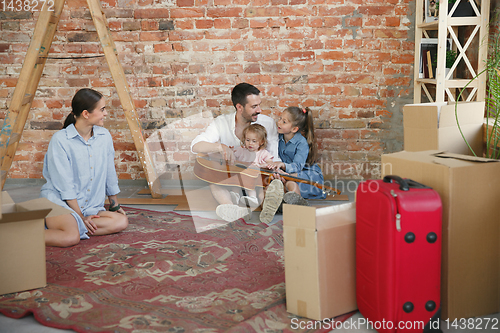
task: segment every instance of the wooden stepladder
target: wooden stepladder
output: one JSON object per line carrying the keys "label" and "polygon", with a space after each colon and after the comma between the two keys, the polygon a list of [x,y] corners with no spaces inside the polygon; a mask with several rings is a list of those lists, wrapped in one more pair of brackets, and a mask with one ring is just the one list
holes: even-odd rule
{"label": "wooden stepladder", "polygon": [[[14,91],[13,97],[0,134],[0,145],[1,167],[0,171],[1,187],[3,188],[22,134],[36,90],[38,86],[59,20],[66,0],[54,0],[53,11],[48,11],[46,7],[40,14],[29,46],[17,84]],[[115,45],[111,36],[106,18],[102,10],[99,0],[86,0],[103,49],[105,56],[117,90],[144,172],[153,198],[161,198],[160,185],[149,150],[144,140],[133,102],[123,69],[118,59]]]}

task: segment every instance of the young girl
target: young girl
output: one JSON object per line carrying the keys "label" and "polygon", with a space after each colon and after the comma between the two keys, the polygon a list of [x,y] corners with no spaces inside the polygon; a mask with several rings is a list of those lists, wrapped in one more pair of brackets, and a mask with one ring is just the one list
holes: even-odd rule
{"label": "young girl", "polygon": [[[128,224],[128,219],[125,213],[118,203],[116,195],[119,191],[117,177],[114,164],[114,149],[110,132],[102,127],[107,112],[105,108],[105,101],[101,94],[94,90],[85,88],[78,91],[72,101],[72,111],[66,119],[62,130],[55,133],[51,140],[44,160],[43,175],[47,182],[42,186],[41,196],[72,211],[71,215],[69,214],[46,218],[45,242],[47,246],[57,246],[64,247],[76,245],[80,239],[88,239],[89,235],[102,235],[119,232],[126,228]],[[106,194],[110,203],[109,211],[105,211],[104,204]]]}
{"label": "young girl", "polygon": [[[273,162],[273,156],[270,152],[266,150],[267,142],[267,131],[262,125],[254,123],[245,128],[242,134],[243,138],[240,146],[234,149],[234,152],[236,160],[244,162],[252,162],[252,165],[262,168]],[[232,191],[231,195],[236,204],[240,203],[255,208],[259,206],[260,204],[255,190],[246,190],[248,196],[240,197],[238,193]],[[263,192],[259,192],[261,197]]]}
{"label": "young girl", "polygon": [[[313,114],[308,108],[288,107],[284,111],[278,121],[279,145],[278,151],[282,162],[272,162],[269,167],[275,170],[282,170],[289,174],[323,184],[324,180],[321,169],[317,163],[318,155],[317,146],[314,134]],[[303,204],[306,202],[301,198],[322,199],[326,198],[326,194],[318,188],[312,185],[287,181],[285,185],[287,192],[283,198],[286,203]]]}

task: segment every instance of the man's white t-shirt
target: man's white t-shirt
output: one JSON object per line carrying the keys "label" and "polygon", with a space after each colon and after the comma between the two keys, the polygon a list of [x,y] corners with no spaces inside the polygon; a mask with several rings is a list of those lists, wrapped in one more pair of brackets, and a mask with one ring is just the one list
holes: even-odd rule
{"label": "man's white t-shirt", "polygon": [[[217,117],[214,120],[203,133],[199,134],[191,143],[191,152],[193,146],[198,142],[221,143],[229,147],[237,147],[241,145],[241,143],[235,133],[235,121],[236,111],[228,114],[224,114]],[[265,115],[259,114],[256,123],[265,127],[267,132],[267,149],[273,156],[275,161],[281,161],[278,152],[278,134],[275,121],[270,117]]]}

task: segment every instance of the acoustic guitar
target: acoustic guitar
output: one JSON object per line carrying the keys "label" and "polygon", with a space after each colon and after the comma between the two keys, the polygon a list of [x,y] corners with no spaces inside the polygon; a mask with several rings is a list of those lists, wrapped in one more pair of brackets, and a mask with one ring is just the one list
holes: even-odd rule
{"label": "acoustic guitar", "polygon": [[340,195],[341,191],[317,182],[277,172],[272,170],[260,168],[253,166],[249,163],[238,161],[233,165],[228,164],[227,161],[222,158],[220,154],[213,154],[209,155],[203,154],[197,154],[196,161],[194,167],[194,173],[196,177],[209,183],[227,186],[234,186],[241,187],[248,190],[253,190],[257,187],[264,187],[268,185],[271,180],[270,176],[277,173],[283,178],[287,180],[311,185],[320,189],[325,193],[331,195]]}

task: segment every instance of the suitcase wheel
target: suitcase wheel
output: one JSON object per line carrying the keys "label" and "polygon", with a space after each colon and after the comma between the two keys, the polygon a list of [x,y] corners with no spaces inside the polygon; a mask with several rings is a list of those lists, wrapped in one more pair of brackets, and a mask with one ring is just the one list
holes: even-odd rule
{"label": "suitcase wheel", "polygon": [[431,300],[432,301],[428,301],[425,306],[426,310],[430,312],[435,310],[436,306],[436,303],[435,302]]}
{"label": "suitcase wheel", "polygon": [[434,232],[430,232],[427,236],[426,238],[429,243],[433,243],[436,242],[437,238],[437,236]]}
{"label": "suitcase wheel", "polygon": [[403,310],[407,313],[409,313],[413,311],[414,307],[413,303],[409,302],[406,302],[403,306]]}
{"label": "suitcase wheel", "polygon": [[405,236],[405,238],[404,238],[407,243],[411,243],[415,241],[415,234],[412,232],[408,232]]}

